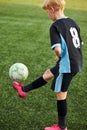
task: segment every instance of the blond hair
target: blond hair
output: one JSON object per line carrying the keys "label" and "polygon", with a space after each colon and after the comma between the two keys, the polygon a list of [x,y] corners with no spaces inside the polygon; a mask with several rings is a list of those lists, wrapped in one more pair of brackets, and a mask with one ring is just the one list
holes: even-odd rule
{"label": "blond hair", "polygon": [[57,11],[61,9],[62,10],[64,10],[65,6],[65,0],[45,0],[42,6],[42,7],[44,10],[48,9],[52,7],[56,10],[57,10]]}

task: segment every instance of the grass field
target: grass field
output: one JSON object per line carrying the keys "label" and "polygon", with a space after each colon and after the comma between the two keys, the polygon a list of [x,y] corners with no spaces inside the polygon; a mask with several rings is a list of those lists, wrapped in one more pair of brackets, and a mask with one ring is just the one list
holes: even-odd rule
{"label": "grass field", "polygon": [[[24,83],[25,85],[38,77],[43,74],[43,73],[47,68],[51,67],[55,64],[54,57],[53,53],[50,48],[49,29],[51,22],[48,18],[46,13],[37,5],[41,4],[42,0],[35,0],[35,2],[25,0],[4,0],[2,1],[0,0],[0,130],[43,130],[44,127],[51,125],[57,121],[56,100],[55,94],[50,90],[50,86],[51,82],[45,86],[39,89],[33,91],[28,94],[27,98],[23,99],[18,98],[17,94],[12,87],[11,82],[8,75],[9,68],[13,63],[17,62],[21,62],[27,65],[29,69],[30,74],[28,78]],[[87,76],[87,49],[86,51],[87,45],[87,18],[86,20],[87,12],[86,8],[87,2],[86,0],[82,1],[78,0],[76,5],[76,0],[73,0],[73,6],[70,2],[67,4],[67,8],[65,12],[67,16],[69,16],[76,20],[79,25],[81,29],[81,34],[84,42],[83,49],[83,58],[84,62],[83,67],[83,71],[74,78],[70,86],[68,97],[68,106],[67,125],[69,130],[87,130]],[[72,9],[69,8],[72,7]]]}

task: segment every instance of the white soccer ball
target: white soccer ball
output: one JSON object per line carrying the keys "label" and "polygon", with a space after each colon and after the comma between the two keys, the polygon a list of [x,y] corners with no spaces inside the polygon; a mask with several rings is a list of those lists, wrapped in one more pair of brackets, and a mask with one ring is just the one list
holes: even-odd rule
{"label": "white soccer ball", "polygon": [[12,80],[17,81],[22,81],[27,79],[29,72],[27,66],[22,63],[16,63],[12,65],[9,70],[9,76]]}

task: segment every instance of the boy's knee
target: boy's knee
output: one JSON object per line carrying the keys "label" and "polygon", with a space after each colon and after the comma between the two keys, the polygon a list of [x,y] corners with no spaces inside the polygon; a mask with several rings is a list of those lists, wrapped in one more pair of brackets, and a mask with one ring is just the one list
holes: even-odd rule
{"label": "boy's knee", "polygon": [[67,96],[67,92],[58,92],[57,95],[57,100],[65,100]]}
{"label": "boy's knee", "polygon": [[54,76],[50,70],[51,69],[49,69],[45,71],[43,75],[43,79],[48,82],[48,81],[54,77]]}

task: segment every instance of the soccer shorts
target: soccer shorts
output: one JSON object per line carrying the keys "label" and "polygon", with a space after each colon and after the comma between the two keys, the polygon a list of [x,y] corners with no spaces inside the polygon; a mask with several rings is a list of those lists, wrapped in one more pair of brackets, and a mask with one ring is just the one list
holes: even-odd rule
{"label": "soccer shorts", "polygon": [[71,81],[74,75],[75,77],[76,73],[64,73],[60,74],[59,71],[59,65],[57,64],[52,68],[50,70],[54,76],[54,78],[52,82],[51,89],[56,92],[66,92],[67,91]]}

